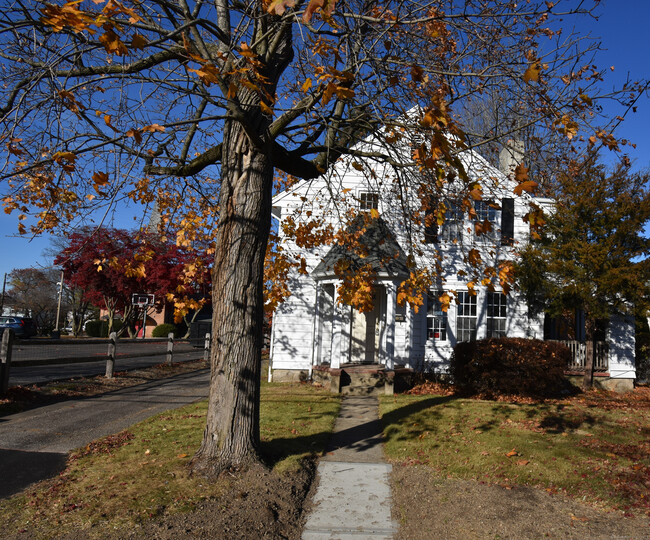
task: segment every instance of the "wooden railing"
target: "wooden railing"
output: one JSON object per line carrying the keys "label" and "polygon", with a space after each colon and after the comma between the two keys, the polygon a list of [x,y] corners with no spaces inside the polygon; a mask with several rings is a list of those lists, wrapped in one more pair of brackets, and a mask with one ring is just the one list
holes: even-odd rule
{"label": "wooden railing", "polygon": [[584,371],[588,354],[594,354],[593,367],[594,371],[608,371],[608,350],[607,343],[602,341],[598,341],[593,344],[572,340],[560,340],[558,341],[569,348],[572,354],[572,360],[567,369],[574,371]]}

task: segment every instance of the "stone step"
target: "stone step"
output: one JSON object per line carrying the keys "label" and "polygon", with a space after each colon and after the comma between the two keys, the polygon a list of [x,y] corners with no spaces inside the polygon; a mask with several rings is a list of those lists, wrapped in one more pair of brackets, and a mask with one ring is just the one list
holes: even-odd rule
{"label": "stone step", "polygon": [[345,386],[341,388],[341,394],[348,395],[362,396],[379,395],[385,393],[385,386],[382,385],[381,387],[373,386]]}

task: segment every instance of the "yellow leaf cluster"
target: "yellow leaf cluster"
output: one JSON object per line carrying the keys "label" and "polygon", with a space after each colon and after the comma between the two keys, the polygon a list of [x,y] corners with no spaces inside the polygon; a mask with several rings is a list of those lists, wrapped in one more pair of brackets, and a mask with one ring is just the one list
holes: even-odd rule
{"label": "yellow leaf cluster", "polygon": [[56,152],[52,157],[55,163],[57,163],[64,171],[69,172],[73,172],[76,166],[75,163],[77,158],[75,154],[71,152]]}
{"label": "yellow leaf cluster", "polygon": [[407,301],[412,307],[417,314],[419,307],[423,305],[425,296],[433,280],[431,273],[428,269],[416,269],[411,272],[408,278],[399,285],[397,292],[397,301],[399,305],[404,305]]}
{"label": "yellow leaf cluster", "polygon": [[338,287],[338,303],[349,305],[361,312],[367,312],[372,311],[373,307],[374,275],[371,265],[364,265],[358,269],[354,269],[350,267],[346,260],[342,259],[335,266],[335,272],[341,281]]}
{"label": "yellow leaf cluster", "polygon": [[[126,16],[130,24],[134,24],[142,20],[135,10],[127,7],[115,0],[108,0],[99,14],[95,14],[78,8],[82,0],[73,0],[60,6],[48,4],[40,10],[42,14],[41,21],[44,25],[51,27],[54,32],[60,32],[67,28],[71,29],[74,33],[87,32],[94,35],[100,27],[104,31],[98,38],[108,54],[122,56],[128,54],[129,50],[125,43],[118,34],[123,28],[113,22],[115,17],[119,15]],[[145,37],[136,33],[131,37],[131,46],[135,49],[143,49],[148,43]],[[99,0],[94,3],[102,3]]]}
{"label": "yellow leaf cluster", "polygon": [[331,224],[326,224],[322,218],[303,221],[297,223],[290,215],[282,224],[283,232],[287,238],[293,239],[300,248],[311,248],[322,245],[330,245],[334,239],[334,230]]}
{"label": "yellow leaf cluster", "polygon": [[70,28],[76,33],[84,31],[94,32],[90,27],[95,24],[95,19],[85,12],[78,9],[77,6],[81,0],[76,0],[66,3],[61,6],[50,4],[41,9],[42,16],[41,21],[44,25],[51,26],[54,32],[60,32],[66,27]]}
{"label": "yellow leaf cluster", "polygon": [[564,134],[570,140],[574,138],[577,135],[579,126],[577,122],[570,117],[567,113],[560,118],[555,120],[553,124],[554,128],[559,132]]}

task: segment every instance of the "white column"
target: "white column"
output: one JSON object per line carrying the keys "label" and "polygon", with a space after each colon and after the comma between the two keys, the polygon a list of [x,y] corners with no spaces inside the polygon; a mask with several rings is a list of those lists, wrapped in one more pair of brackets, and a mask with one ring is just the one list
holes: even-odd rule
{"label": "white column", "polygon": [[331,360],[330,367],[336,369],[340,368],[341,363],[342,323],[342,306],[338,302],[338,291],[336,283],[334,287],[333,304],[332,339],[331,354]]}
{"label": "white column", "polygon": [[321,289],[320,285],[317,281],[315,284],[315,298],[313,322],[312,335],[312,356],[309,371],[309,378],[311,379],[314,364],[319,363],[320,340],[321,332],[320,299]]}
{"label": "white column", "polygon": [[395,320],[397,300],[397,288],[395,284],[390,282],[385,285],[386,293],[386,347],[386,368],[393,369],[394,367],[395,335]]}

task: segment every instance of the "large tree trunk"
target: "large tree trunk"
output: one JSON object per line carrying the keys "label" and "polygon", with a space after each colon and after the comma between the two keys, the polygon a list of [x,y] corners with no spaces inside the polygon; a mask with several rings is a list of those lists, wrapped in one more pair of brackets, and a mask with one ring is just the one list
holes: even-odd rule
{"label": "large tree trunk", "polygon": [[[226,469],[243,468],[260,461],[259,451],[260,429],[259,422],[261,355],[263,340],[263,306],[264,262],[270,229],[273,176],[272,142],[269,130],[271,118],[261,113],[259,93],[240,86],[237,97],[240,111],[246,118],[248,133],[232,115],[225,120],[222,144],[222,159],[219,218],[213,274],[213,304],[210,395],[203,441],[191,464],[193,472],[213,477]],[[292,24],[265,12],[256,22],[256,34],[260,41],[260,66],[256,83],[264,87],[268,96],[275,96],[277,82],[293,57],[291,34]],[[271,43],[267,42],[268,36],[273,36]],[[255,144],[246,133],[256,139]]]}
{"label": "large tree trunk", "polygon": [[[254,148],[239,124],[233,121],[227,121],[224,135],[224,155],[220,196],[220,211],[213,278],[213,306],[210,395],[205,432],[202,444],[192,462],[193,472],[213,477],[228,468],[242,468],[258,461],[260,381],[263,319],[263,265],[270,227],[273,169],[270,154]],[[259,114],[260,134],[265,127],[265,119]]]}

